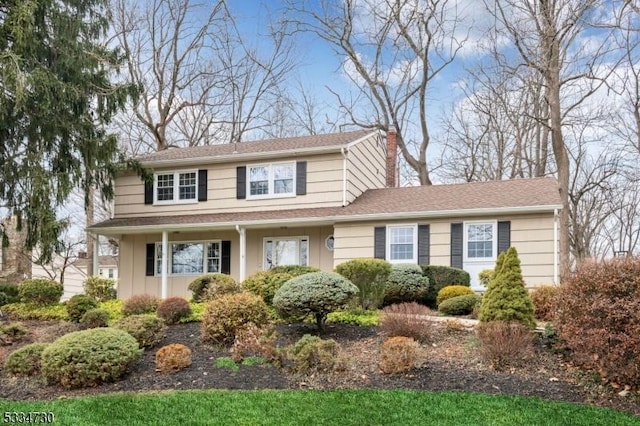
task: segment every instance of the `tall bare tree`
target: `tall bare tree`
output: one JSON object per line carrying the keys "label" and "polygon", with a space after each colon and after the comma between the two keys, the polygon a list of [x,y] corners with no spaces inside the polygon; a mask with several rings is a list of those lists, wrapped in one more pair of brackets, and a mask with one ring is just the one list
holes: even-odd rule
{"label": "tall bare tree", "polygon": [[569,270],[570,240],[570,204],[569,200],[570,182],[570,160],[564,136],[564,129],[575,111],[604,84],[615,64],[602,65],[610,60],[611,43],[604,34],[598,46],[584,42],[581,38],[590,27],[590,20],[597,8],[605,3],[601,0],[494,0],[485,4],[496,20],[496,30],[509,40],[519,59],[511,68],[515,70],[528,69],[538,73],[548,109],[548,119],[546,123],[551,135],[551,144],[557,171],[560,196],[563,208],[560,218],[560,262],[562,274],[566,274]]}
{"label": "tall bare tree", "polygon": [[333,93],[351,123],[364,128],[374,128],[387,132],[391,127],[396,129],[398,146],[406,162],[415,172],[422,185],[432,184],[427,159],[427,152],[431,139],[431,118],[428,112],[428,96],[431,84],[455,59],[466,38],[466,32],[457,40],[459,22],[454,3],[446,0],[343,0],[322,0],[319,5],[315,2],[289,1],[289,8],[296,13],[295,29],[314,33],[321,39],[330,44],[342,59],[343,71],[353,84],[356,91],[348,94],[333,88]]}

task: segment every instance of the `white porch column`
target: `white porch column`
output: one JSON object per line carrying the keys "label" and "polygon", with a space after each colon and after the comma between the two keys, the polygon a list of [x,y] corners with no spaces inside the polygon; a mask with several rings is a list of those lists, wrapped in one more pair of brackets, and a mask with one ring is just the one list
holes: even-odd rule
{"label": "white porch column", "polygon": [[168,231],[163,231],[162,236],[162,250],[161,281],[161,298],[164,299],[168,297],[168,278],[167,274],[168,266]]}
{"label": "white porch column", "polygon": [[97,276],[99,272],[99,235],[95,234],[93,240],[93,269],[91,272],[93,276]]}
{"label": "white porch column", "polygon": [[239,275],[239,281],[242,282],[246,277],[246,232],[245,228],[236,225],[236,229],[239,234],[240,245],[239,250],[240,254]]}
{"label": "white porch column", "polygon": [[554,209],[554,215],[553,244],[554,244],[553,251],[553,280],[555,285],[559,285],[559,270],[558,259],[559,255],[558,238],[558,217],[559,219],[558,209]]}

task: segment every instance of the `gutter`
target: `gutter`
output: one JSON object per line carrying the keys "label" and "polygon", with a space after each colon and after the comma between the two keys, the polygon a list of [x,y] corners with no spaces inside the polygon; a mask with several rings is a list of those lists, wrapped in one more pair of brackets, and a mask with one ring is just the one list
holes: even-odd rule
{"label": "gutter", "polygon": [[254,227],[285,226],[315,224],[328,224],[340,222],[346,222],[389,221],[423,219],[431,219],[447,217],[497,216],[498,215],[555,212],[560,209],[561,205],[548,205],[546,206],[532,206],[501,208],[490,208],[459,210],[447,210],[431,212],[410,212],[362,214],[345,215],[341,214],[325,216],[294,218],[283,218],[268,220],[263,219],[227,222],[207,222],[182,224],[177,226],[172,223],[148,225],[93,228],[87,228],[89,231],[102,234],[106,231],[111,234],[122,234],[137,230],[139,234],[144,231],[153,232],[158,232],[166,230],[210,229],[210,230],[252,226]]}

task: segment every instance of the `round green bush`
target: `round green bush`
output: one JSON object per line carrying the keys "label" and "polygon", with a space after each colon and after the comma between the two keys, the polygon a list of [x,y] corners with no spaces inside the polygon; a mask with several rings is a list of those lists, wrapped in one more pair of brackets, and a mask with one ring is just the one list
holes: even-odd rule
{"label": "round green bush", "polygon": [[151,314],[155,313],[160,302],[159,298],[155,296],[147,294],[141,294],[137,295],[133,295],[122,304],[122,312],[124,316],[133,315]]}
{"label": "round green bush", "polygon": [[115,287],[116,281],[113,279],[106,278],[99,276],[89,276],[83,283],[84,293],[88,296],[93,298],[99,302],[116,299],[117,293]]}
{"label": "round green bush", "polygon": [[471,314],[481,301],[482,297],[479,295],[474,293],[454,297],[444,300],[438,307],[438,311],[445,315],[450,315],[454,316],[459,315],[466,315]]}
{"label": "round green bush", "polygon": [[238,284],[234,278],[229,275],[220,273],[215,273],[211,274],[208,274],[198,277],[189,284],[188,288],[193,294],[192,301],[197,302],[216,299],[215,298],[225,294],[238,293],[242,291],[242,287]]}
{"label": "round green bush", "polygon": [[444,287],[439,291],[436,299],[438,306],[444,301],[453,297],[469,294],[473,294],[474,292],[470,287],[461,285],[451,285]]}
{"label": "round green bush", "polygon": [[83,315],[89,310],[97,308],[98,304],[94,299],[86,295],[82,294],[78,294],[71,297],[67,302],[65,306],[68,314],[69,320],[73,322],[79,322]]}
{"label": "round green bush", "polygon": [[310,314],[314,315],[318,328],[322,330],[328,314],[334,311],[346,308],[354,296],[358,294],[358,288],[348,280],[339,274],[330,272],[315,272],[293,278],[285,283],[276,293],[273,299],[273,304],[280,316],[285,319],[301,319]]}
{"label": "round green bush", "polygon": [[248,291],[262,298],[268,305],[272,305],[273,298],[276,292],[285,282],[294,277],[294,275],[284,272],[277,273],[270,271],[260,271],[249,277],[241,285]]}
{"label": "round green bush", "polygon": [[26,279],[18,284],[18,292],[20,297],[23,302],[39,305],[50,305],[59,303],[64,291],[63,286],[55,281],[43,278],[34,278],[32,279]]}
{"label": "round green bush", "polygon": [[116,322],[112,327],[126,332],[136,339],[139,345],[144,348],[149,348],[154,346],[160,342],[164,336],[165,329],[165,325],[163,320],[155,316],[147,315],[131,315],[133,316],[126,317]]}
{"label": "round green bush", "polygon": [[268,270],[268,272],[275,274],[283,273],[292,275],[293,277],[303,275],[309,273],[316,272],[320,272],[320,269],[312,266],[298,265],[279,265],[281,266],[276,266]]}
{"label": "round green bush", "polygon": [[421,267],[416,264],[398,264],[392,266],[392,270],[388,278],[386,285],[383,305],[387,306],[393,304],[409,302],[418,302],[424,299],[428,292],[429,288],[429,281],[427,277],[423,276]]}
{"label": "round green bush", "polygon": [[7,284],[0,284],[0,293],[4,293],[7,297],[8,299],[7,303],[11,304],[12,303],[16,303],[20,302],[19,290],[18,289],[17,285]]}
{"label": "round green bush", "polygon": [[267,306],[261,298],[248,292],[229,294],[221,296],[207,303],[203,315],[201,325],[201,337],[204,342],[219,344],[230,344],[234,341],[237,331],[244,326],[250,323],[254,323],[257,327],[261,327],[269,323],[269,311]]}
{"label": "round green bush", "polygon": [[359,289],[358,296],[358,301],[363,309],[376,309],[380,307],[384,300],[387,280],[392,270],[391,264],[381,259],[374,259],[365,258],[361,259],[355,259],[339,264],[336,268],[336,272],[344,277]]}
{"label": "round green bush", "polygon": [[497,258],[496,265],[487,289],[483,297],[478,319],[482,322],[497,321],[516,321],[529,328],[535,328],[536,324],[534,317],[534,307],[529,292],[525,288],[517,252],[513,246],[506,251],[501,253]]}
{"label": "round green bush", "polygon": [[91,329],[92,328],[107,327],[110,316],[108,311],[100,308],[91,309],[86,312],[85,313],[80,320],[80,324],[87,328]]}
{"label": "round green bush", "polygon": [[142,352],[134,338],[124,331],[111,328],[98,328],[89,330],[74,332],[61,337],[44,349],[41,359],[41,372],[48,384],[58,384],[66,388],[76,388],[94,386],[103,383],[115,381],[123,375],[129,365],[140,357]]}
{"label": "round green bush", "polygon": [[174,324],[178,322],[182,319],[190,315],[192,311],[189,303],[186,299],[178,297],[170,297],[160,302],[157,309],[157,315],[161,318],[168,324]]}
{"label": "round green bush", "polygon": [[463,285],[469,287],[470,285],[470,275],[464,270],[452,267],[440,265],[421,265],[424,275],[429,278],[429,291],[425,299],[426,304],[433,308],[437,308],[437,293],[443,288],[450,285]]}
{"label": "round green bush", "polygon": [[42,352],[49,346],[49,343],[31,343],[11,353],[6,360],[4,366],[5,370],[14,375],[27,376],[35,375],[40,373],[41,361]]}
{"label": "round green bush", "polygon": [[340,348],[338,344],[335,340],[331,339],[324,340],[319,337],[306,334],[297,341],[289,351],[289,356],[294,363],[296,370],[301,373],[306,373],[312,370],[319,371],[332,369],[335,365],[337,356]]}
{"label": "round green bush", "polygon": [[9,303],[9,298],[4,292],[0,292],[0,307],[5,305]]}

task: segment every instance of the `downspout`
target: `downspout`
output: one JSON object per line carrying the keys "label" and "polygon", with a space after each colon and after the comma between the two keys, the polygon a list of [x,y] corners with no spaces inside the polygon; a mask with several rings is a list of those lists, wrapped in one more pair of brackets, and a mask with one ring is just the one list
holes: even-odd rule
{"label": "downspout", "polygon": [[246,274],[246,229],[237,225],[235,227],[239,235],[240,243],[240,253],[239,276],[239,281],[241,282],[245,280]]}
{"label": "downspout", "polygon": [[559,215],[558,213],[558,209],[554,209],[554,223],[553,238],[554,242],[553,255],[553,280],[555,285],[559,285],[558,270],[558,257],[559,253],[558,240],[558,219]]}
{"label": "downspout", "polygon": [[347,204],[347,166],[348,152],[348,148],[343,147],[342,146],[341,151],[343,158],[343,176],[342,201],[342,205],[344,208]]}

